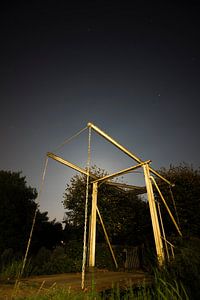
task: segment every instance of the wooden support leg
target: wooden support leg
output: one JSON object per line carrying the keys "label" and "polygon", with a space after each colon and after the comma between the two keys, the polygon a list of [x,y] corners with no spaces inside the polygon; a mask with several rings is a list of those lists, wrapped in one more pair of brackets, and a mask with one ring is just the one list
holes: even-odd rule
{"label": "wooden support leg", "polygon": [[90,226],[90,235],[89,252],[89,268],[94,268],[95,266],[95,257],[96,239],[96,219],[97,203],[98,185],[97,181],[96,183],[93,183],[92,203],[91,219]]}
{"label": "wooden support leg", "polygon": [[160,229],[157,213],[154,196],[153,191],[152,183],[150,179],[150,173],[148,164],[144,164],[146,165],[143,165],[144,174],[146,185],[148,198],[150,211],[151,218],[154,236],[155,243],[158,261],[158,263],[161,267],[163,265],[164,261],[164,252]]}

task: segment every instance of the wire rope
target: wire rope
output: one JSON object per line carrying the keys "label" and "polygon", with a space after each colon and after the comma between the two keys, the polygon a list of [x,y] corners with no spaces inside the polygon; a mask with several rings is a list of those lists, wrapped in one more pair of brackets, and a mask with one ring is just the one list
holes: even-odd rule
{"label": "wire rope", "polygon": [[170,193],[172,200],[175,211],[177,222],[179,226],[180,230],[181,229],[180,222],[178,214],[176,205],[173,193],[170,185],[169,187]]}
{"label": "wire rope", "polygon": [[25,254],[23,259],[22,266],[15,283],[14,292],[16,293],[17,290],[19,285],[20,278],[22,277],[26,264],[29,251],[32,238],[32,236],[36,220],[40,198],[42,191],[45,179],[46,171],[48,163],[48,158],[46,155],[45,162],[42,177],[41,183],[40,186],[38,196],[36,200],[36,207],[34,213],[33,219],[29,236],[28,240]]}
{"label": "wire rope", "polygon": [[58,146],[58,147],[53,150],[56,151],[57,151],[61,149],[64,145],[68,143],[72,140],[77,137],[88,128],[87,126],[85,127],[76,133],[72,136],[66,139],[59,145]]}
{"label": "wire rope", "polygon": [[86,189],[85,208],[85,215],[84,228],[83,247],[83,251],[82,270],[82,276],[81,285],[82,291],[85,287],[85,274],[86,256],[86,250],[87,246],[86,245],[87,235],[87,231],[88,213],[88,207],[89,189],[89,184],[90,170],[91,152],[91,129],[89,126],[88,143],[88,152],[87,165],[86,170],[87,168],[87,174]]}

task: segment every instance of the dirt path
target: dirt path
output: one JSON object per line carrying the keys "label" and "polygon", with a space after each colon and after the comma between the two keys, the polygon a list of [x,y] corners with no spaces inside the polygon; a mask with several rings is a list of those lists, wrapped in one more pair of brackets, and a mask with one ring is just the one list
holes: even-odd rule
{"label": "dirt path", "polygon": [[[40,276],[36,276],[21,280],[19,289],[18,296],[24,296],[36,294],[40,289],[40,292],[44,292],[54,287],[60,287],[72,290],[81,291],[81,273],[71,273],[69,274],[63,274]],[[147,283],[151,281],[150,276],[147,276],[143,271],[138,271],[133,273],[125,272],[114,272],[102,271],[98,271],[94,273],[87,273],[86,276],[85,286],[87,290],[90,290],[92,285],[95,285],[95,290],[100,291],[111,289],[114,285],[118,285],[123,288],[133,285],[133,286],[141,284],[145,282]],[[13,284],[7,284],[0,284],[0,299],[10,299],[13,292],[14,286]]]}

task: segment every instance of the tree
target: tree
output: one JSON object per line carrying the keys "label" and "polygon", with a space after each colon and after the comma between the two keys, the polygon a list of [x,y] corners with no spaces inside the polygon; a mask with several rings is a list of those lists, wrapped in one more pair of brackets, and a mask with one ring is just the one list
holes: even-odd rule
{"label": "tree", "polygon": [[[151,222],[149,212],[148,204],[145,202],[133,192],[125,192],[104,183],[99,186],[98,193],[98,207],[100,211],[108,233],[109,237],[114,244],[125,244],[136,245],[142,243],[149,234],[151,235]],[[70,233],[73,238],[73,233],[76,233],[76,238],[82,239],[83,234],[84,218],[85,195],[86,185],[86,176],[82,175],[75,175],[67,186],[65,191],[63,204],[66,210],[66,217],[65,224],[66,222],[65,232]],[[94,167],[91,173],[95,173],[97,177],[102,177],[106,172]],[[97,225],[97,240],[100,241],[103,239],[103,235],[101,227]],[[88,210],[90,213],[91,207],[91,191],[92,187],[90,183],[89,190],[89,201]]]}
{"label": "tree", "polygon": [[[162,168],[159,172],[160,173],[171,182],[176,185],[172,188],[174,198],[175,200],[176,206],[174,207],[169,188],[165,183],[159,180],[157,181],[162,193],[166,199],[169,206],[174,216],[178,215],[181,230],[184,236],[193,236],[200,237],[200,220],[199,216],[200,210],[200,169],[195,169],[191,166],[184,163],[177,166],[173,166],[171,165],[169,169]],[[165,208],[162,208],[165,227],[167,231],[168,235],[175,233],[176,230],[168,216],[166,212]],[[156,198],[159,200],[159,196],[157,194]]]}
{"label": "tree", "polygon": [[[37,190],[27,185],[25,177],[21,176],[21,172],[13,172],[0,170],[0,254],[6,249],[13,249],[14,253],[19,252],[23,254],[27,243],[34,215],[37,205],[35,202],[37,195]],[[42,245],[50,248],[56,245],[60,237],[62,230],[61,224],[55,222],[55,220],[50,222],[48,220],[47,212],[42,213],[38,210],[32,242],[32,250],[37,251]]]}
{"label": "tree", "polygon": [[61,241],[63,240],[63,232],[62,225],[60,222],[56,222],[56,220],[49,221],[48,212],[42,212],[42,213],[38,211],[37,213],[36,220],[33,233],[31,245],[31,249],[30,247],[32,253],[37,253],[38,250],[42,247],[44,247],[50,250],[54,249],[57,246],[61,245]]}

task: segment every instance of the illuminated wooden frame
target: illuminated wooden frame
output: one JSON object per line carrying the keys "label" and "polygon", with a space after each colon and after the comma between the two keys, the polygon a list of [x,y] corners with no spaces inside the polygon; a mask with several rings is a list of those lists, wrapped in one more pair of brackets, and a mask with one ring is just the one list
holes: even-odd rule
{"label": "illuminated wooden frame", "polygon": [[[158,262],[162,266],[165,260],[165,255],[160,227],[157,212],[153,190],[152,182],[154,184],[175,226],[179,234],[182,235],[178,226],[156,182],[154,178],[151,174],[155,175],[173,187],[173,184],[149,166],[151,160],[143,161],[107,134],[92,123],[88,123],[87,127],[92,129],[100,135],[138,163],[138,164],[125,169],[115,173],[99,178],[98,179],[96,175],[89,172],[89,175],[93,180],[92,183],[93,187],[92,196],[92,206],[91,215],[89,243],[89,267],[93,268],[95,265],[96,236],[96,214],[98,213],[99,218],[107,241],[115,264],[116,268],[118,267],[116,259],[113,251],[101,216],[97,206],[98,186],[99,182],[105,182],[120,188],[126,187],[138,189],[138,193],[147,193],[152,224],[155,243]],[[113,178],[130,172],[139,168],[143,168],[144,175],[146,187],[146,189],[132,186],[118,183],[114,183],[108,180],[113,179]],[[47,156],[85,175],[88,175],[86,170],[50,152],[48,152]],[[168,241],[164,238],[166,246]]]}

